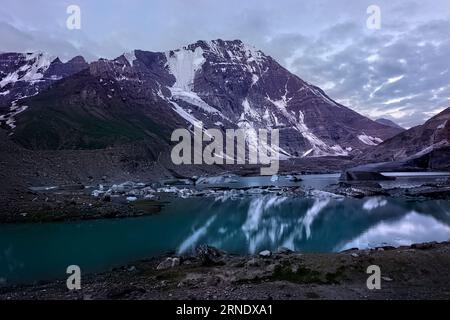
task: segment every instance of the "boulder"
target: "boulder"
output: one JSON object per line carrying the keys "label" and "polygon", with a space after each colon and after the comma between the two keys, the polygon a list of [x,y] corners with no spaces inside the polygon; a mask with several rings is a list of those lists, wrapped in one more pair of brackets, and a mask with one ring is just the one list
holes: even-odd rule
{"label": "boulder", "polygon": [[201,245],[195,249],[196,255],[200,260],[202,265],[213,265],[220,264],[221,262],[221,257],[225,255],[226,254],[222,251],[216,248],[206,245]]}
{"label": "boulder", "polygon": [[272,254],[272,252],[268,250],[264,250],[260,252],[259,255],[259,256],[264,257],[270,257]]}
{"label": "boulder", "polygon": [[298,176],[292,176],[289,180],[292,182],[300,182],[304,180]]}
{"label": "boulder", "polygon": [[288,254],[293,252],[293,251],[287,248],[283,247],[279,247],[277,251],[278,253],[283,254]]}
{"label": "boulder", "polygon": [[179,265],[180,265],[180,259],[175,257],[175,258],[168,257],[159,264],[158,265],[156,269],[159,270],[163,270],[175,267]]}
{"label": "boulder", "polygon": [[385,176],[378,172],[366,171],[356,171],[348,170],[344,172],[343,172],[340,177],[340,181],[350,182],[357,181],[384,181],[395,180],[395,177],[391,177]]}

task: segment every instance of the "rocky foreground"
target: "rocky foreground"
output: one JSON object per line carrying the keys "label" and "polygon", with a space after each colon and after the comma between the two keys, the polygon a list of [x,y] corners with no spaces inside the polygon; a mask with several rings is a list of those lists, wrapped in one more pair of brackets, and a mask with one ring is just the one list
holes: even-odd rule
{"label": "rocky foreground", "polygon": [[[398,248],[386,247],[369,250],[351,250],[339,253],[327,254],[309,254],[295,253],[282,248],[276,253],[265,251],[253,256],[234,256],[207,246],[198,247],[194,255],[181,257],[169,256],[142,261],[100,274],[82,276],[82,290],[69,291],[64,280],[39,285],[10,287],[0,289],[0,300],[27,299],[181,299],[360,299],[450,299],[450,242],[421,244]],[[369,265],[378,265],[381,269],[381,289],[369,290],[366,284],[369,275],[366,271]]]}

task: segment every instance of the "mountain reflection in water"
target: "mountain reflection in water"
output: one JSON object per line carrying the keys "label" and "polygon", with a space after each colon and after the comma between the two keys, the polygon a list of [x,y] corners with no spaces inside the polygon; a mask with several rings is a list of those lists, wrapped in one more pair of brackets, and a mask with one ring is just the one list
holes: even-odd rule
{"label": "mountain reflection in water", "polygon": [[224,196],[216,198],[195,197],[186,199],[176,198],[165,207],[160,214],[138,218],[35,224],[0,225],[0,285],[4,284],[66,277],[65,271],[68,265],[78,264],[84,272],[99,272],[140,259],[163,254],[169,251],[184,254],[199,244],[207,244],[238,254],[256,253],[263,249],[274,250],[281,246],[303,252],[333,252],[355,247],[364,248],[385,245],[406,245],[414,243],[432,241],[447,241],[450,237],[450,201],[440,200],[418,201],[378,197],[359,200],[318,193],[311,197],[290,197],[272,194],[233,198]]}
{"label": "mountain reflection in water", "polygon": [[[450,201],[440,201],[410,202],[404,200],[376,197],[363,200],[323,197],[312,199],[301,199],[272,195],[266,195],[250,199],[231,200],[227,203],[212,203],[197,214],[198,220],[192,224],[193,228],[192,234],[186,238],[178,248],[178,253],[184,253],[197,245],[205,243],[237,253],[255,253],[263,249],[275,250],[281,246],[297,251],[322,252],[339,251],[355,247],[364,248],[386,245],[396,246],[428,241],[447,241],[450,236],[449,220]],[[215,212],[214,216],[202,223],[203,212]]]}

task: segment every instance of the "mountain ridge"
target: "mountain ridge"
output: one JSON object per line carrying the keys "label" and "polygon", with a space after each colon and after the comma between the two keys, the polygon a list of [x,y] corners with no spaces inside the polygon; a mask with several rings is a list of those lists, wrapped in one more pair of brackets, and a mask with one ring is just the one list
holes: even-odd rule
{"label": "mountain ridge", "polygon": [[[433,168],[435,167],[444,168],[442,161],[443,159],[447,162],[446,169],[450,168],[448,161],[448,156],[450,148],[450,106],[438,114],[427,120],[424,124],[413,127],[385,141],[363,155],[359,158],[367,162],[399,161],[419,163],[426,168]],[[439,161],[439,165],[432,164]]]}
{"label": "mountain ridge", "polygon": [[389,126],[400,129],[405,130],[405,128],[404,128],[393,121],[385,118],[379,118],[375,120],[376,122]]}
{"label": "mountain ridge", "polygon": [[[11,114],[15,124],[12,132],[15,140],[30,148],[79,148],[78,143],[49,145],[31,136],[32,132],[49,131],[44,136],[62,136],[61,129],[52,129],[58,121],[54,117],[51,121],[38,115],[46,112],[44,105],[53,105],[62,123],[69,124],[72,116],[66,112],[83,111],[83,121],[88,121],[90,116],[103,119],[120,118],[121,125],[130,115],[124,108],[132,109],[135,113],[133,117],[161,124],[163,128],[158,133],[168,132],[178,126],[190,127],[196,121],[202,121],[206,127],[255,129],[260,128],[276,128],[280,130],[281,148],[291,157],[336,155],[345,156],[359,153],[397,134],[399,130],[379,124],[332,100],[323,90],[306,82],[283,67],[272,58],[238,40],[226,40],[198,41],[182,48],[165,52],[154,52],[134,50],[111,60],[101,59],[87,64],[84,59],[75,57],[64,64],[53,59],[39,80],[45,79],[44,74],[50,67],[62,64],[69,67],[62,79],[36,82],[41,85],[37,93],[21,100],[18,107],[29,106],[27,110]],[[131,138],[116,132],[110,132],[111,142],[88,145],[82,143],[81,147],[107,147],[118,142],[125,142]],[[99,140],[88,130],[81,134],[79,128],[71,133],[77,136],[75,140]],[[140,124],[133,134],[146,138],[153,135],[162,137],[155,132],[150,134],[145,126]],[[63,86],[66,94],[63,98],[58,92]],[[63,71],[53,72],[61,75]],[[2,87],[1,91],[10,90]],[[111,131],[119,130],[120,126]]]}

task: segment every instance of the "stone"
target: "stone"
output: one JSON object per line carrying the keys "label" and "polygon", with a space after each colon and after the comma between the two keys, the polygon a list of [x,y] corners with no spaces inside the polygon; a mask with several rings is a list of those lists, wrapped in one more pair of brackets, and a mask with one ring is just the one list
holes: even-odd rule
{"label": "stone", "polygon": [[424,243],[412,244],[411,247],[412,248],[414,249],[425,250],[433,248],[436,243],[437,242],[432,242],[428,243]]}
{"label": "stone", "polygon": [[251,259],[248,261],[247,261],[246,265],[249,267],[258,267],[259,265],[259,261],[257,259],[253,258]]}
{"label": "stone", "polygon": [[292,182],[300,182],[304,180],[298,176],[290,176],[288,180]]}
{"label": "stone", "polygon": [[288,248],[284,247],[279,247],[277,250],[278,253],[283,254],[288,254],[294,252]]}
{"label": "stone", "polygon": [[168,257],[158,265],[156,269],[159,270],[163,270],[172,268],[180,265],[180,259],[175,257],[175,258]]}
{"label": "stone", "polygon": [[276,263],[275,264],[271,264],[266,267],[266,271],[269,272],[273,273],[280,265]]}
{"label": "stone", "polygon": [[203,266],[204,265],[211,265],[218,264],[220,263],[220,259],[225,253],[222,251],[216,248],[206,245],[201,245],[195,249],[196,254],[199,258]]}
{"label": "stone", "polygon": [[395,177],[391,177],[385,176],[378,172],[366,171],[356,171],[348,170],[344,172],[343,172],[340,177],[340,181],[378,181],[395,180]]}
{"label": "stone", "polygon": [[260,252],[259,255],[259,256],[264,257],[270,257],[272,255],[271,251],[267,250],[264,250]]}

